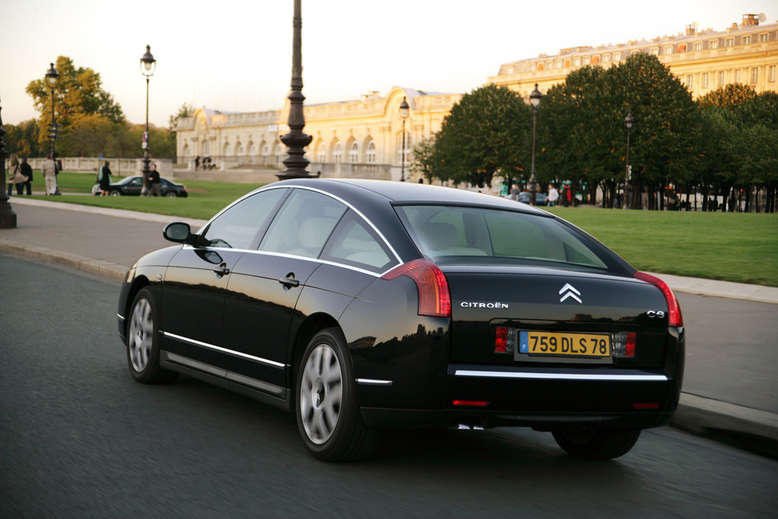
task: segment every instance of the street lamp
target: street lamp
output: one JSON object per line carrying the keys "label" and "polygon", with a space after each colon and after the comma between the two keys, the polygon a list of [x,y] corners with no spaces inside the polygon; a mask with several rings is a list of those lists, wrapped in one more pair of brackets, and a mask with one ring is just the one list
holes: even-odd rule
{"label": "street lamp", "polygon": [[313,178],[306,169],[309,163],[305,156],[304,148],[312,142],[312,136],[305,134],[303,130],[305,123],[303,104],[305,98],[302,92],[303,85],[302,74],[301,39],[302,20],[300,0],[294,0],[293,27],[293,47],[291,89],[289,96],[290,106],[288,118],[289,133],[281,136],[281,140],[287,147],[287,157],[283,162],[287,169],[276,176],[281,180],[293,178]]}
{"label": "street lamp", "polygon": [[5,145],[5,139],[6,131],[3,126],[1,112],[2,108],[0,106],[0,181],[2,181],[2,185],[0,185],[0,228],[16,228],[17,224],[17,219],[16,215],[13,211],[6,190],[6,173],[5,160],[7,155]]}
{"label": "street lamp", "polygon": [[405,132],[406,132],[405,126],[406,120],[409,115],[409,105],[405,96],[399,106],[399,114],[402,121],[402,138],[401,161],[401,181],[404,182],[405,180],[404,172],[405,168],[405,160],[406,138]]}
{"label": "street lamp", "polygon": [[541,92],[538,89],[538,85],[536,82],[534,90],[530,94],[530,102],[532,106],[533,114],[532,141],[531,168],[531,174],[529,182],[530,194],[530,204],[535,206],[536,200],[537,186],[535,170],[536,125],[537,115],[542,96]]}
{"label": "street lamp", "polygon": [[149,109],[149,83],[150,77],[154,74],[156,66],[156,60],[150,52],[150,46],[146,44],[146,51],[140,59],[140,69],[142,74],[146,79],[146,117],[145,132],[143,138],[142,146],[144,149],[143,168],[144,186],[149,173],[150,154],[149,145],[149,119],[148,115]]}
{"label": "street lamp", "polygon": [[57,132],[57,126],[55,120],[55,89],[59,75],[55,69],[53,63],[50,63],[50,68],[45,75],[46,84],[50,87],[51,95],[51,122],[49,128],[49,136],[51,144],[51,151],[52,159],[54,159],[55,149],[55,144]]}
{"label": "street lamp", "polygon": [[626,165],[625,179],[624,196],[624,203],[623,208],[630,209],[631,203],[629,196],[629,187],[631,180],[631,166],[629,161],[630,139],[630,131],[635,122],[635,120],[630,109],[624,120],[627,132],[626,135],[626,155],[625,159]]}

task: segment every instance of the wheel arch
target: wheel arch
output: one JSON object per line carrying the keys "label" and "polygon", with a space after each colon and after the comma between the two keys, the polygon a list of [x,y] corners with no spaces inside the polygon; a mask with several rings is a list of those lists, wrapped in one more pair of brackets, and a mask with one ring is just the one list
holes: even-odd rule
{"label": "wheel arch", "polygon": [[128,294],[124,310],[124,315],[126,316],[125,323],[125,333],[127,333],[127,325],[130,317],[129,312],[131,311],[132,305],[137,294],[141,289],[151,284],[148,278],[144,275],[138,275],[133,281]]}
{"label": "wheel arch", "polygon": [[[337,320],[329,314],[322,312],[317,312],[307,317],[299,326],[295,334],[291,350],[288,386],[291,390],[291,394],[294,394],[298,365],[309,342],[319,331],[329,328],[336,328],[342,331],[341,327]],[[294,399],[290,398],[290,405]]]}

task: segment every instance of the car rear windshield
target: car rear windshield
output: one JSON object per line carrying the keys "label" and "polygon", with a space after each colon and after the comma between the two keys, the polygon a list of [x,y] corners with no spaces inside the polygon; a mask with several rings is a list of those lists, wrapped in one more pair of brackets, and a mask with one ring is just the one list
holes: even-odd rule
{"label": "car rear windshield", "polygon": [[438,205],[397,205],[396,209],[409,233],[422,253],[427,257],[441,263],[456,263],[464,260],[491,263],[536,261],[562,263],[603,269],[607,269],[606,265],[591,248],[578,237],[573,230],[553,218],[511,211],[473,207]]}

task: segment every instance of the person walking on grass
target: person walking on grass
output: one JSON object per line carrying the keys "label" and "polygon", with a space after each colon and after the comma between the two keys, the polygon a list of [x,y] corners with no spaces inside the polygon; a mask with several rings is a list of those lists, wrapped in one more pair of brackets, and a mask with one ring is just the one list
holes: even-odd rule
{"label": "person walking on grass", "polygon": [[151,164],[151,170],[149,174],[149,189],[152,196],[161,196],[160,187],[160,176],[155,163]]}
{"label": "person walking on grass", "polygon": [[8,178],[8,196],[12,196],[12,189],[15,184],[16,187],[16,191],[18,195],[22,195],[24,183],[29,179],[22,172],[16,154],[11,155],[10,170]]}
{"label": "person walking on grass", "polygon": [[22,160],[20,167],[21,174],[27,177],[27,181],[21,185],[26,189],[26,194],[31,197],[31,186],[33,179],[33,172],[32,168],[27,161],[27,157],[23,155]]}
{"label": "person walking on grass", "polygon": [[101,196],[109,196],[110,192],[110,183],[111,171],[109,167],[109,161],[105,160],[104,165],[99,168],[98,178],[101,192]]}
{"label": "person walking on grass", "polygon": [[48,159],[43,162],[41,170],[45,180],[45,194],[48,196],[56,195],[58,191],[56,175],[57,171],[57,167],[55,162],[53,153],[48,153]]}

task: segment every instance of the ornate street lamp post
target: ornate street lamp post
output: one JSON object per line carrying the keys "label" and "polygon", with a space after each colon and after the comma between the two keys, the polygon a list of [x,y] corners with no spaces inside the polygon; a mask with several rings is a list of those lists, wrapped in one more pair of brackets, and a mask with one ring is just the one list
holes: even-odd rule
{"label": "ornate street lamp post", "polygon": [[534,206],[536,202],[537,185],[536,178],[535,168],[536,126],[537,114],[542,96],[541,92],[537,89],[538,85],[536,82],[534,90],[530,93],[530,102],[532,106],[533,116],[532,139],[531,168],[531,173],[529,182],[530,194],[530,204]]}
{"label": "ornate street lamp post", "polygon": [[57,127],[55,119],[55,89],[59,75],[55,69],[53,63],[50,63],[50,68],[45,75],[46,84],[50,87],[51,95],[51,122],[49,128],[49,135],[51,147],[50,151],[53,159],[55,152],[55,144],[57,132]]}
{"label": "ornate street lamp post", "polygon": [[294,0],[293,29],[293,57],[291,87],[291,91],[288,97],[290,101],[290,109],[288,119],[289,133],[282,136],[281,140],[288,148],[288,156],[283,162],[286,167],[285,171],[276,176],[281,180],[295,178],[313,178],[306,169],[309,162],[304,156],[305,152],[304,148],[312,142],[312,137],[302,131],[305,125],[303,106],[304,97],[302,93],[303,84],[302,77],[301,37],[302,20],[300,0]]}
{"label": "ornate street lamp post", "polygon": [[17,220],[16,215],[13,211],[6,190],[6,171],[5,160],[7,156],[5,145],[5,138],[6,132],[3,125],[1,112],[2,108],[0,106],[0,179],[2,183],[0,191],[0,228],[16,228],[17,224]]}
{"label": "ornate street lamp post", "polygon": [[405,177],[404,173],[405,169],[406,145],[406,120],[409,115],[409,105],[405,96],[399,106],[399,114],[402,121],[402,138],[401,161],[401,181],[404,182],[405,181]]}
{"label": "ornate street lamp post", "polygon": [[150,46],[146,45],[146,51],[140,59],[140,67],[142,75],[146,77],[146,117],[145,130],[142,145],[144,149],[143,168],[144,186],[150,170],[149,166],[150,160],[149,131],[149,83],[150,77],[154,74],[156,66],[156,60],[150,52]]}
{"label": "ornate street lamp post", "polygon": [[627,132],[626,133],[626,155],[625,159],[626,165],[623,208],[627,209],[631,208],[630,192],[631,174],[631,167],[629,159],[630,143],[630,131],[635,122],[635,120],[630,109],[624,120]]}

